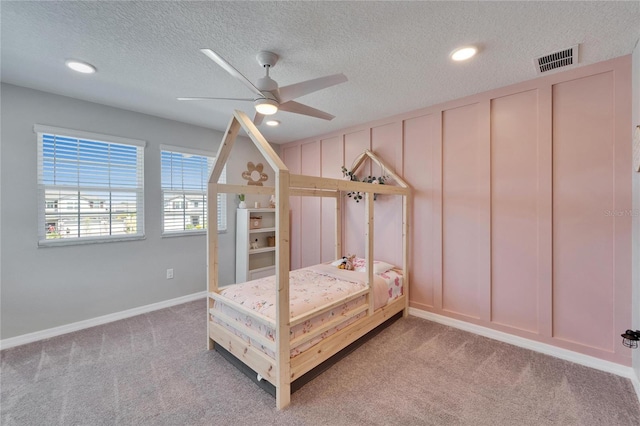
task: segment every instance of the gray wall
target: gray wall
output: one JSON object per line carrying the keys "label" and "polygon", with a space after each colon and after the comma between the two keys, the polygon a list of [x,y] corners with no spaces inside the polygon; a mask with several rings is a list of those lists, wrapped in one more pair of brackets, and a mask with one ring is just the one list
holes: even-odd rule
{"label": "gray wall", "polygon": [[[632,239],[633,251],[632,300],[632,323],[634,330],[640,330],[640,173],[633,172],[633,210],[635,214],[633,218],[633,232],[634,238]],[[637,42],[632,57],[632,122],[633,126],[640,125],[640,43]],[[633,354],[633,364],[638,380],[640,380],[640,349],[636,349]]]}
{"label": "gray wall", "polygon": [[[1,322],[0,337],[4,339],[175,298],[206,290],[206,237],[202,235],[161,238],[160,144],[189,147],[216,152],[222,137],[221,132],[138,113],[15,86],[3,84],[0,88],[1,102],[1,197],[0,250]],[[145,140],[145,240],[38,248],[37,187],[37,140],[32,128],[35,123],[72,129]],[[229,231],[220,235],[221,284],[234,283],[235,263],[235,195],[230,195],[228,201]],[[228,164],[228,182],[242,184],[241,173],[248,161],[263,162],[262,157],[247,137],[240,137],[237,141]],[[174,268],[174,279],[166,280],[166,268]],[[267,184],[273,185],[273,172],[265,170],[271,176]],[[269,200],[248,197],[248,202]]]}

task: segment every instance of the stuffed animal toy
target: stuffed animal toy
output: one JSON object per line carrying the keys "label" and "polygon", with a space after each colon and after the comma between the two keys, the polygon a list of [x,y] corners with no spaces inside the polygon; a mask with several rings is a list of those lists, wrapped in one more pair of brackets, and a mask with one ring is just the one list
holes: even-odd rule
{"label": "stuffed animal toy", "polygon": [[337,263],[334,263],[339,269],[352,270],[354,269],[353,262],[356,256],[351,254],[347,256],[343,256]]}
{"label": "stuffed animal toy", "polygon": [[354,255],[349,254],[346,258],[346,262],[344,268],[346,270],[354,270],[354,263],[353,265],[356,256]]}

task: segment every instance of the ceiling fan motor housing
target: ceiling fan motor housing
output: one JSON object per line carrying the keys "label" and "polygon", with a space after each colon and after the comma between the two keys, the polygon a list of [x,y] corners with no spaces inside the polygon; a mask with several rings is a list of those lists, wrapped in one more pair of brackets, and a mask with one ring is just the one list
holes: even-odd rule
{"label": "ceiling fan motor housing", "polygon": [[277,82],[272,79],[268,76],[266,76],[259,78],[256,82],[256,86],[259,90],[264,92],[265,91],[272,92],[277,90],[278,86]]}

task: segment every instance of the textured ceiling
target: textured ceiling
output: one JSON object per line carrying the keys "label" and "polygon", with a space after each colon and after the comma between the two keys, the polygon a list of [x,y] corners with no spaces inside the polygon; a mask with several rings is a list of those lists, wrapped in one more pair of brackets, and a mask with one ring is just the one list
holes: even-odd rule
{"label": "textured ceiling", "polygon": [[[241,109],[254,116],[251,102],[217,101],[190,103],[175,100],[180,96],[251,97],[250,91],[198,51],[205,46],[219,53],[253,82],[264,74],[254,57],[259,50],[272,50],[282,57],[270,75],[282,86],[342,71],[350,81],[303,97],[297,100],[337,116],[332,122],[279,111],[275,117],[283,123],[277,128],[260,127],[270,142],[281,143],[312,136],[537,77],[532,58],[580,43],[580,66],[631,53],[640,35],[640,2],[244,2],[123,2],[1,1],[1,80],[5,82],[221,130],[225,129],[233,109]],[[479,55],[465,63],[453,63],[447,56],[457,46],[474,43],[482,47]],[[82,59],[97,66],[98,73],[90,76],[73,73],[63,66],[67,58]]]}

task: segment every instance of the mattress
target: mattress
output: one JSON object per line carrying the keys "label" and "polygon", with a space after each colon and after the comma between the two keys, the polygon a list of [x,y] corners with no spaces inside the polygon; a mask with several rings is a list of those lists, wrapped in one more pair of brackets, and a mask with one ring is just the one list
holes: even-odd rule
{"label": "mattress", "polygon": [[[322,264],[290,272],[290,317],[294,320],[298,317],[319,308],[344,300],[345,302],[291,327],[290,332],[291,342],[301,342],[291,347],[292,358],[315,345],[323,339],[348,326],[367,314],[365,310],[349,318],[344,315],[366,303],[367,278],[365,272],[345,271],[326,264]],[[221,325],[271,357],[275,356],[272,350],[241,331],[245,326],[270,341],[275,341],[276,298],[275,283],[275,275],[222,288],[220,293],[223,298],[234,302],[232,306],[216,301],[210,312],[211,320]],[[403,295],[402,272],[396,268],[374,275],[374,306],[376,310]],[[302,336],[334,320],[340,316],[344,316],[345,320],[310,339],[306,339]],[[243,312],[245,308],[271,320],[260,320]],[[223,313],[220,317],[216,317],[216,312]],[[354,297],[358,292],[365,293]]]}

